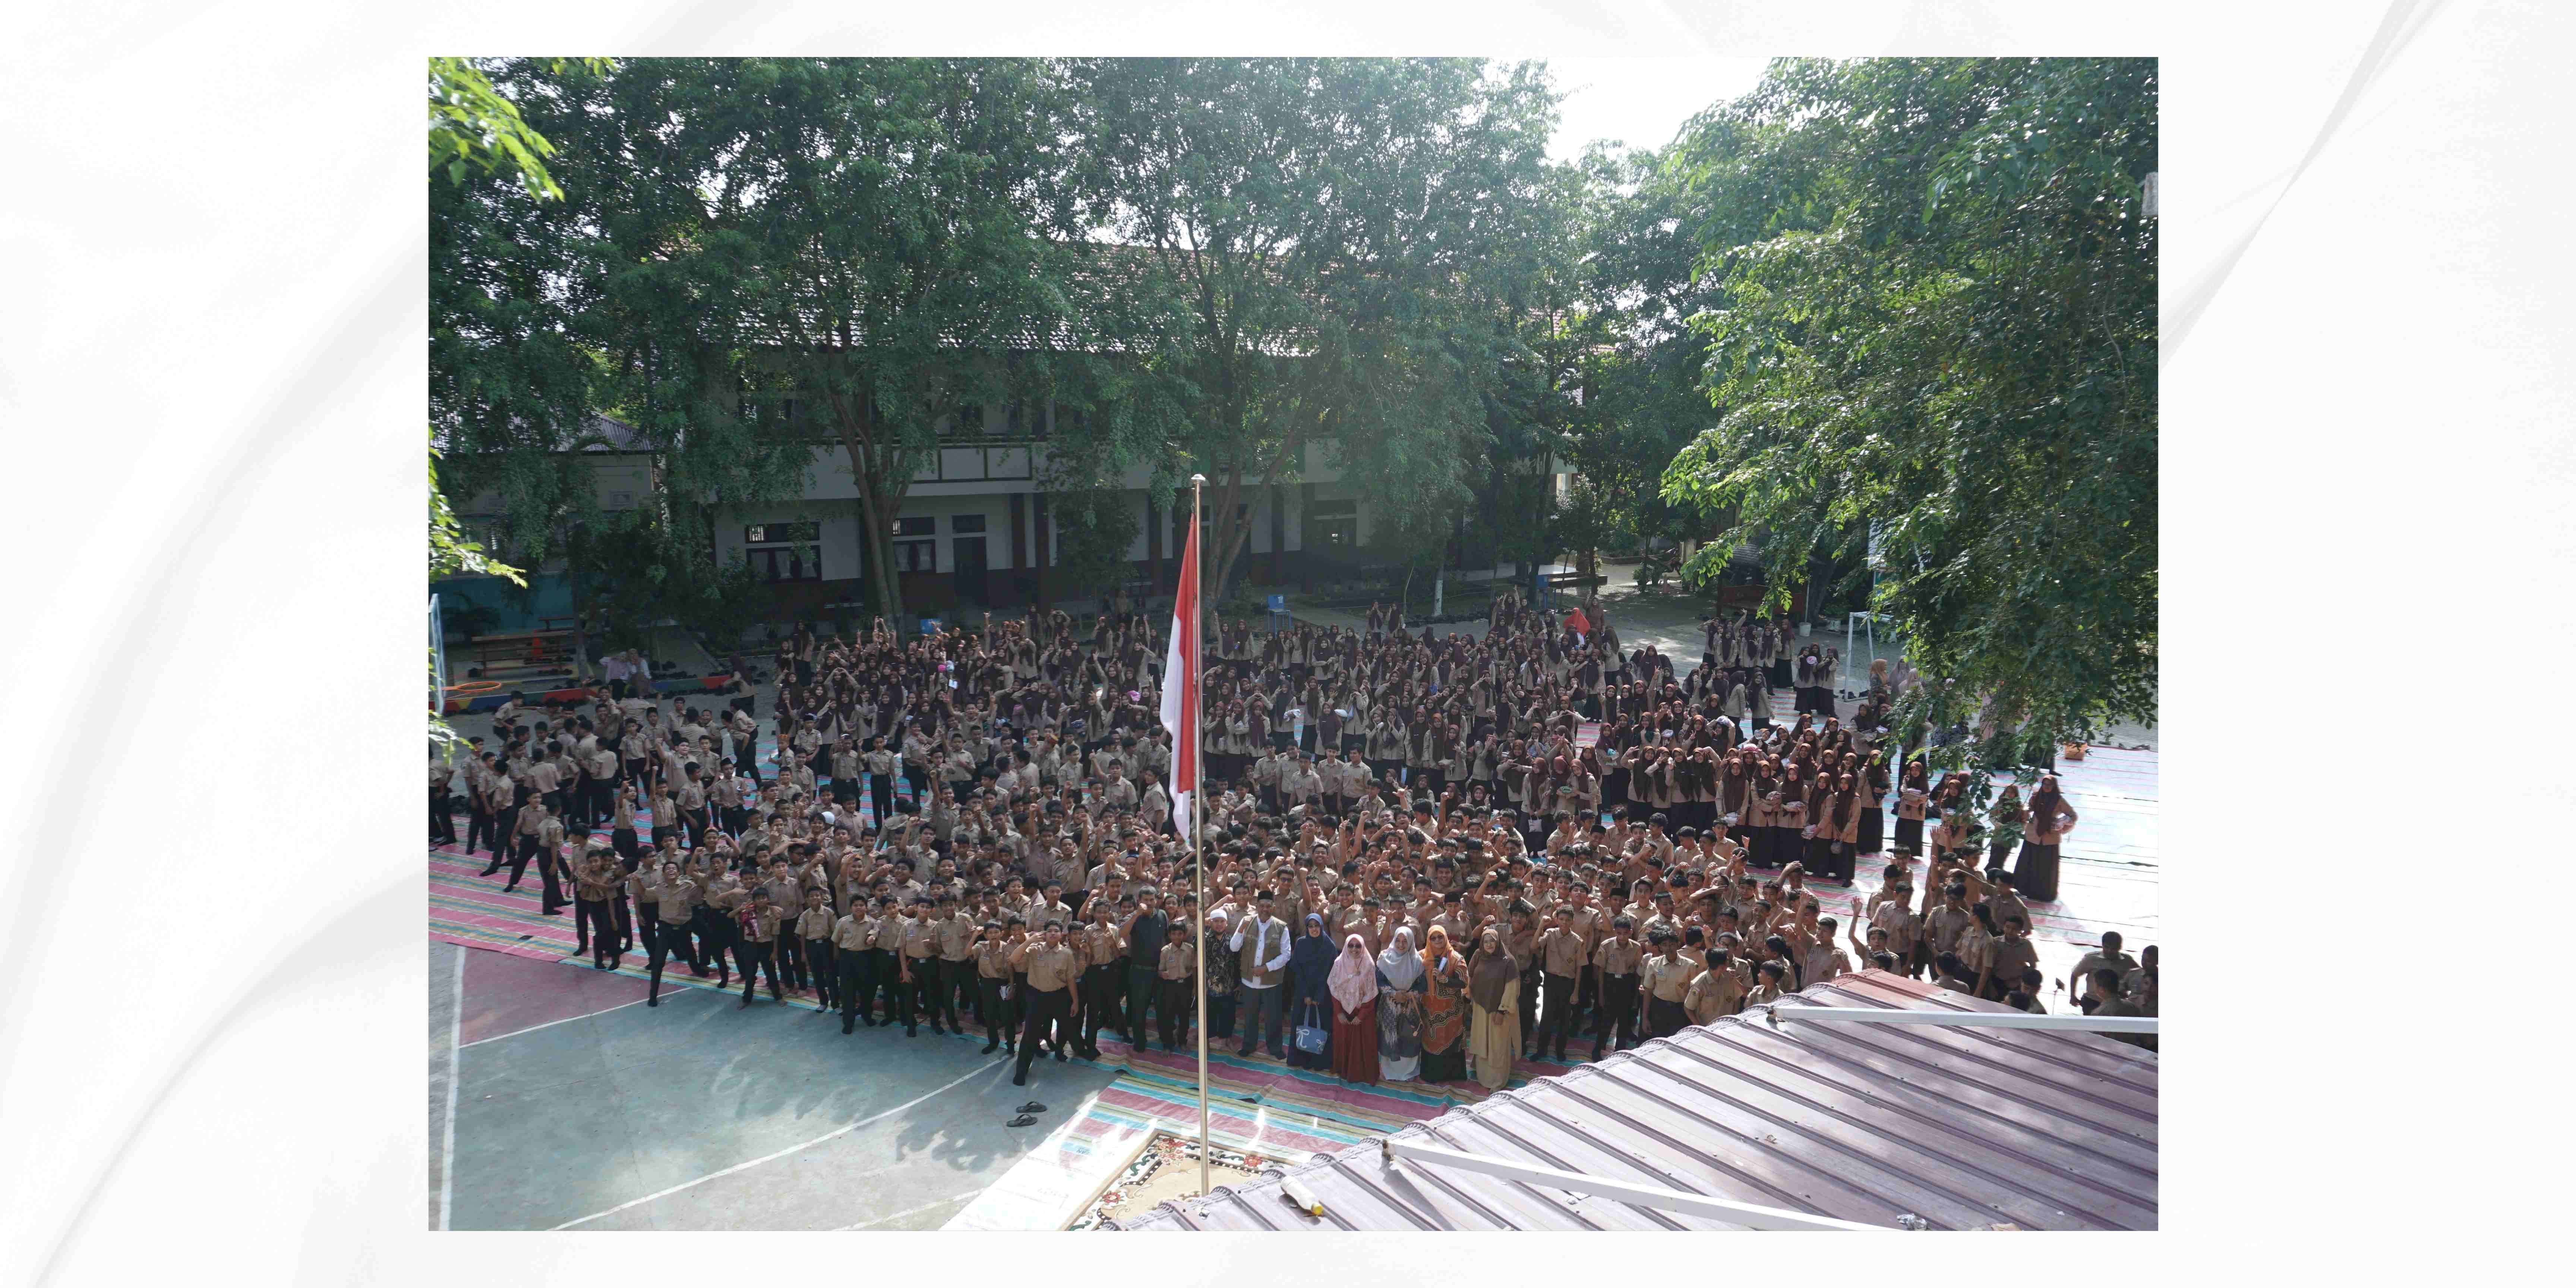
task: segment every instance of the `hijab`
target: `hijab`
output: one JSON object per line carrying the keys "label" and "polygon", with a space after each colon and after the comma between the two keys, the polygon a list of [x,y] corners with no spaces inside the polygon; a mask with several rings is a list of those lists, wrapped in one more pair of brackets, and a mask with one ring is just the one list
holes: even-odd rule
{"label": "hijab", "polygon": [[1343,1010],[1355,1012],[1375,998],[1379,989],[1374,962],[1367,954],[1364,940],[1357,933],[1346,936],[1342,953],[1331,968],[1328,981],[1330,990]]}
{"label": "hijab", "polygon": [[[1322,990],[1327,984],[1330,971],[1336,959],[1329,940],[1321,934],[1306,934],[1301,932],[1294,942],[1288,970],[1300,993]],[[1323,920],[1319,914],[1309,913],[1304,919],[1308,926],[1320,928]]]}
{"label": "hijab", "polygon": [[1433,925],[1427,932],[1425,949],[1422,955],[1424,967],[1427,973],[1436,971],[1447,964],[1452,955],[1450,940],[1444,927]]}
{"label": "hijab", "polygon": [[1389,948],[1377,957],[1378,968],[1387,981],[1387,987],[1400,991],[1412,989],[1423,978],[1422,956],[1412,948],[1412,928],[1400,926],[1393,931]]}
{"label": "hijab", "polygon": [[1480,940],[1478,953],[1470,970],[1469,991],[1472,1001],[1481,1010],[1490,1011],[1500,1009],[1506,986],[1519,977],[1520,963],[1510,954],[1507,942],[1501,934],[1488,930],[1495,940],[1495,947],[1485,948]]}

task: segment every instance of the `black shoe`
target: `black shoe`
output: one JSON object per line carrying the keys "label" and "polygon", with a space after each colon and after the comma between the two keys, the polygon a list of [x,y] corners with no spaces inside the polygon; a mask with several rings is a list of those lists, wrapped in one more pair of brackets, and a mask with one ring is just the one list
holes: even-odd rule
{"label": "black shoe", "polygon": [[878,1026],[878,1022],[870,1018],[862,1017],[862,1022],[868,1027],[873,1028]]}
{"label": "black shoe", "polygon": [[909,1038],[917,1038],[918,1034],[917,1028],[912,1026],[907,1026],[905,1035]]}
{"label": "black shoe", "polygon": [[1015,1075],[1012,1081],[1014,1086],[1027,1086],[1027,1076],[1025,1068],[1015,1070]]}
{"label": "black shoe", "polygon": [[1059,1062],[1066,1062],[1068,1057],[1065,1051],[1059,1049],[1054,1052],[1054,1059]]}
{"label": "black shoe", "polygon": [[980,1049],[980,1054],[989,1055],[998,1050],[998,1043],[989,1042]]}
{"label": "black shoe", "polygon": [[848,1035],[854,1032],[853,1026],[845,1022],[841,1030],[842,1035]]}
{"label": "black shoe", "polygon": [[648,1007],[658,1007],[658,996],[648,997]]}
{"label": "black shoe", "polygon": [[740,1000],[739,1007],[746,1008],[752,1004],[753,999],[750,995],[746,995]]}
{"label": "black shoe", "polygon": [[479,873],[478,876],[483,877],[488,877],[496,874],[500,870],[496,867],[488,868]]}

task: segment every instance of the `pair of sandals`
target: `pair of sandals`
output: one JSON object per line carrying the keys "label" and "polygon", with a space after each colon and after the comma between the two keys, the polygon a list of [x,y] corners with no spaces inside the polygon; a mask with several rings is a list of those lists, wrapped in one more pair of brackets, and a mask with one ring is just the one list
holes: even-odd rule
{"label": "pair of sandals", "polygon": [[1031,1101],[1020,1106],[1017,1116],[1008,1121],[1007,1126],[1017,1128],[1033,1125],[1037,1120],[1033,1115],[1045,1112],[1047,1107],[1041,1102]]}

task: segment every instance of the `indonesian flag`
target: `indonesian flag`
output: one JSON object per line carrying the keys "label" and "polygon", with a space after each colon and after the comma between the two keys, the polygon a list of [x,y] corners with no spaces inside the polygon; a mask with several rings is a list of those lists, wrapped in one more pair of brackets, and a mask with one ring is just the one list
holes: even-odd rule
{"label": "indonesian flag", "polygon": [[1196,784],[1198,717],[1200,706],[1200,654],[1198,596],[1199,533],[1193,521],[1181,560],[1172,629],[1163,676],[1161,722],[1172,735],[1171,793],[1174,825],[1185,839],[1191,835],[1191,808]]}

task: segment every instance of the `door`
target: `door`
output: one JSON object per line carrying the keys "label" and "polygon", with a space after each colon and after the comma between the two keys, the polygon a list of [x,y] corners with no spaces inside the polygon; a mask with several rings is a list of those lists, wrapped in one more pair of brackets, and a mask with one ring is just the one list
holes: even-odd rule
{"label": "door", "polygon": [[986,536],[976,535],[955,538],[954,559],[955,591],[959,602],[980,607],[986,605]]}

